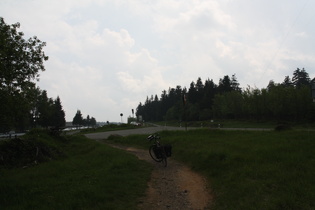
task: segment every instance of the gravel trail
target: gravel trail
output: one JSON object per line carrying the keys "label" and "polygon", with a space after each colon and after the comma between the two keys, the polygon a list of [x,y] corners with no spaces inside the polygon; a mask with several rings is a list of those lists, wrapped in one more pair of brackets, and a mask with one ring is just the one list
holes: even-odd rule
{"label": "gravel trail", "polygon": [[147,161],[153,165],[153,169],[146,193],[146,196],[140,199],[138,206],[139,209],[156,209],[160,210],[169,209],[191,210],[204,209],[210,209],[213,199],[206,179],[183,164],[168,157],[168,166],[164,167],[163,165],[152,160],[147,150],[139,149],[122,145],[113,144],[106,141],[106,138],[111,135],[117,135],[126,136],[132,134],[150,134],[164,130],[183,130],[186,128],[164,127],[158,127],[142,128],[130,130],[115,131],[91,134],[86,134],[87,137],[93,139],[106,143],[114,147],[125,150],[137,156],[139,159]]}

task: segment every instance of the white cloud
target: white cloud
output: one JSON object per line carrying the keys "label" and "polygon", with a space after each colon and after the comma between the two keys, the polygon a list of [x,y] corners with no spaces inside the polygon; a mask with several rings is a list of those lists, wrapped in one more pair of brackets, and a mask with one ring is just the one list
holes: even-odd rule
{"label": "white cloud", "polygon": [[9,24],[20,22],[22,30],[27,37],[37,35],[40,40],[47,42],[45,52],[50,58],[46,65],[46,72],[41,73],[40,87],[47,90],[48,94],[53,97],[60,95],[68,120],[72,120],[78,108],[85,115],[89,114],[99,120],[120,121],[120,112],[125,116],[149,95],[161,95],[161,91],[177,85],[187,86],[201,76],[202,80],[209,78],[216,82],[225,75],[236,75],[242,87],[251,86],[265,87],[271,79],[280,82],[297,68],[304,68],[314,77],[314,46],[312,22],[315,3],[310,1],[302,2],[292,1],[257,1],[177,0],[161,0],[157,1],[139,0],[73,0],[63,1],[21,0],[13,1],[5,0],[0,2],[0,12]]}
{"label": "white cloud", "polygon": [[[124,98],[127,97],[135,98],[139,103],[150,91],[155,92],[160,91],[163,87],[164,82],[158,70],[157,60],[152,57],[147,49],[142,49],[138,52],[134,52],[135,41],[125,28],[118,31],[114,31],[107,28],[100,29],[96,21],[87,21],[79,25],[75,25],[71,27],[63,27],[67,30],[60,30],[57,32],[65,34],[62,38],[51,42],[52,47],[51,58],[46,68],[50,70],[42,74],[41,85],[44,89],[49,89],[51,94],[55,97],[57,95],[70,101],[71,100],[72,107],[67,110],[67,119],[71,120],[75,113],[76,109],[80,109],[83,113],[87,113],[93,116],[94,111],[101,120],[106,120],[107,112],[99,113],[95,112],[93,107],[97,110],[115,110],[119,113],[123,111],[117,109],[135,108],[138,104],[133,100]],[[122,101],[132,101],[134,104],[127,104]],[[65,108],[71,106],[67,104]]]}

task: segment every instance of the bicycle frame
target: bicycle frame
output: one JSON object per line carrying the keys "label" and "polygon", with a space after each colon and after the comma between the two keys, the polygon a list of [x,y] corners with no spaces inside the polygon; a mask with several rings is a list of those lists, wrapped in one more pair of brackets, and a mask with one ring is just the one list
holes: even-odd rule
{"label": "bicycle frame", "polygon": [[167,164],[167,156],[163,146],[161,144],[159,140],[157,140],[161,138],[157,135],[150,135],[147,139],[150,141],[154,140],[154,142],[149,148],[149,153],[153,160],[157,162],[162,162],[166,168]]}

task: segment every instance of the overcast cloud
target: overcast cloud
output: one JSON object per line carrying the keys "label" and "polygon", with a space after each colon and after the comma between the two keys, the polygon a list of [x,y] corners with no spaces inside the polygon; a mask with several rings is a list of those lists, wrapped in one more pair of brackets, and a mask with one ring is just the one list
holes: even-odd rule
{"label": "overcast cloud", "polygon": [[19,21],[26,38],[35,35],[48,45],[43,49],[50,59],[45,63],[46,71],[41,73],[39,87],[48,92],[48,96],[55,98],[59,96],[66,114],[66,121],[72,121],[78,108],[83,114],[95,117],[97,121],[120,121],[120,113],[124,114],[123,121],[127,122],[127,118],[140,102],[144,102],[147,96],[156,95],[160,96],[162,91],[177,85],[189,87],[190,83],[199,77],[203,80],[213,79],[216,84],[225,75],[235,74],[242,88],[248,86],[262,88],[267,86],[270,80],[281,83],[288,74],[291,78],[295,68],[305,68],[312,79],[315,75],[314,69],[315,63],[315,1],[307,0],[256,0],[97,0],[0,0],[0,14],[9,25]]}

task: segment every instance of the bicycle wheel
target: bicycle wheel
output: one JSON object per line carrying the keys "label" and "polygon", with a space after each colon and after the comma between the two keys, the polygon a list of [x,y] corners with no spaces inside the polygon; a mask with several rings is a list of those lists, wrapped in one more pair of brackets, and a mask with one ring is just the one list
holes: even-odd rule
{"label": "bicycle wheel", "polygon": [[149,153],[153,160],[155,160],[157,162],[161,162],[163,159],[161,155],[161,157],[157,157],[155,151],[158,149],[156,145],[151,145],[149,149]]}

